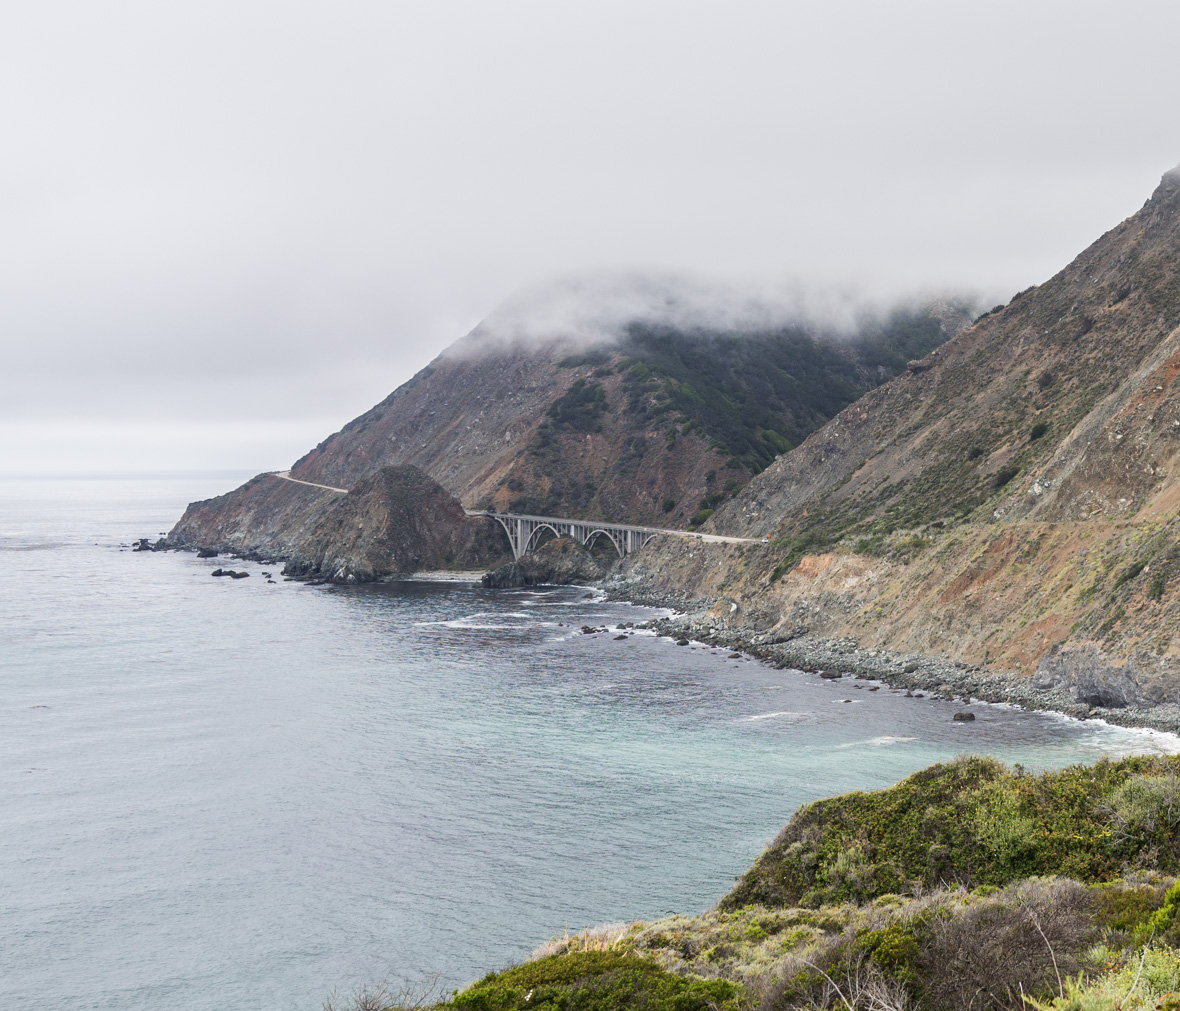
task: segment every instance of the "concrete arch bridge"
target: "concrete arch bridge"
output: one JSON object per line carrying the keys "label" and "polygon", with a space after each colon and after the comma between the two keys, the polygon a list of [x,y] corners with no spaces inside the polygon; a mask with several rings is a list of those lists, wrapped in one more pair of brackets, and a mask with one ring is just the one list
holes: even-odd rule
{"label": "concrete arch bridge", "polygon": [[544,531],[548,530],[558,537],[568,537],[590,548],[600,537],[609,540],[620,558],[638,549],[658,534],[672,532],[630,525],[521,514],[499,513],[492,511],[468,511],[468,515],[488,517],[497,521],[506,531],[516,560],[536,548]]}
{"label": "concrete arch bridge", "polygon": [[610,541],[620,558],[637,550],[657,535],[666,535],[729,543],[754,543],[758,539],[697,534],[684,531],[596,521],[519,514],[466,510],[469,516],[485,516],[497,521],[506,531],[516,560],[537,547],[542,531],[548,530],[558,537],[568,537],[590,548],[597,539],[604,537]]}

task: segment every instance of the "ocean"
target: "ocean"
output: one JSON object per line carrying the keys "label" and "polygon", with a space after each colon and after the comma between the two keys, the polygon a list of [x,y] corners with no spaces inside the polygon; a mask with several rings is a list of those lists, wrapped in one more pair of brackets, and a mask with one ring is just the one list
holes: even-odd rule
{"label": "ocean", "polygon": [[[834,682],[638,632],[619,640],[616,626],[666,612],[609,601],[583,588],[485,592],[469,579],[419,580],[369,587],[314,587],[282,580],[276,567],[176,553],[134,553],[125,546],[168,530],[188,501],[233,488],[244,475],[202,474],[143,477],[0,480],[0,1001],[7,1008],[139,1009],[318,1008],[331,991],[440,973],[448,990],[520,959],[546,938],[589,925],[704,910],[722,896],[802,802],[848,790],[881,788],[924,766],[971,750],[1039,769],[1137,752],[1173,752],[1180,742],[1172,737],[978,703],[973,724],[951,720],[964,704],[920,699],[846,679]],[[250,572],[249,579],[210,578],[219,563]]]}

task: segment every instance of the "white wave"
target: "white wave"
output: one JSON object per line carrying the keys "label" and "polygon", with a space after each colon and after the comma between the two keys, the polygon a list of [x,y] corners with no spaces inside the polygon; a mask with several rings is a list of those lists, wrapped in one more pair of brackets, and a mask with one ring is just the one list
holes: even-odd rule
{"label": "white wave", "polygon": [[843,749],[868,746],[877,747],[889,746],[894,744],[910,742],[917,740],[916,737],[884,735],[860,741],[846,743],[838,746],[838,748]]}
{"label": "white wave", "polygon": [[745,721],[750,722],[776,718],[792,720],[804,720],[810,718],[809,714],[790,711],[779,711],[745,717]]}

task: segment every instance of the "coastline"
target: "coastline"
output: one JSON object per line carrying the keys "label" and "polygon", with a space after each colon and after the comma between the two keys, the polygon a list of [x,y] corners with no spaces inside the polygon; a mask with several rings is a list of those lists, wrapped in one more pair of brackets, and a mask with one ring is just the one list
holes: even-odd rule
{"label": "coastline", "polygon": [[1053,712],[1072,719],[1099,720],[1114,726],[1180,735],[1180,704],[1163,704],[1154,706],[1098,707],[1086,705],[1059,688],[1038,688],[1028,676],[1015,671],[996,671],[924,654],[861,649],[853,639],[811,637],[804,633],[786,636],[761,633],[742,626],[731,626],[722,619],[704,618],[708,606],[672,595],[638,589],[605,579],[600,587],[610,599],[641,605],[667,608],[675,612],[668,618],[655,618],[636,626],[676,640],[683,639],[742,652],[780,669],[795,669],[805,673],[831,672],[860,679],[878,680],[888,686],[926,693],[934,697],[1013,705],[1023,709]]}
{"label": "coastline", "polygon": [[[877,680],[891,687],[926,693],[937,697],[1013,705],[1023,709],[1052,712],[1077,720],[1098,720],[1114,726],[1180,735],[1180,704],[1114,707],[1089,706],[1059,688],[1038,688],[1030,677],[1014,670],[998,671],[926,654],[861,649],[854,639],[813,637],[803,632],[784,636],[760,632],[742,625],[732,626],[723,619],[704,618],[710,603],[638,587],[608,573],[603,579],[585,583],[537,585],[578,585],[603,593],[606,599],[669,610],[672,615],[650,619],[635,626],[675,640],[683,639],[743,652],[778,669],[795,669],[805,673],[834,672],[856,678]],[[481,570],[426,570],[388,577],[378,582],[431,581],[480,584]],[[224,556],[270,564],[282,564],[284,558],[263,558],[251,552],[225,551]],[[189,546],[169,544],[165,538],[149,550],[195,550]],[[332,580],[296,576],[288,577],[311,585],[332,584]]]}

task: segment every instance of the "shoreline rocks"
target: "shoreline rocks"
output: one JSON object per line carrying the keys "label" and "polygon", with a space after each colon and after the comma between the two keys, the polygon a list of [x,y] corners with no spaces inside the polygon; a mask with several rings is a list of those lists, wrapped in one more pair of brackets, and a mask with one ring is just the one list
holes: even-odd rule
{"label": "shoreline rocks", "polygon": [[831,676],[844,674],[873,679],[914,694],[925,692],[942,697],[1013,705],[1030,710],[1053,712],[1075,719],[1096,719],[1127,728],[1180,733],[1180,704],[1101,706],[1080,702],[1065,685],[1048,685],[1015,671],[995,671],[927,655],[894,652],[882,649],[861,650],[855,640],[765,633],[700,617],[707,609],[706,603],[673,595],[636,591],[614,582],[604,587],[610,599],[669,609],[680,613],[636,625],[675,640],[687,639],[735,651],[778,667]]}
{"label": "shoreline rocks", "polygon": [[492,589],[519,588],[538,585],[576,585],[595,584],[603,578],[606,568],[582,545],[565,536],[552,540],[517,561],[510,562],[484,575],[481,579],[482,587]]}

